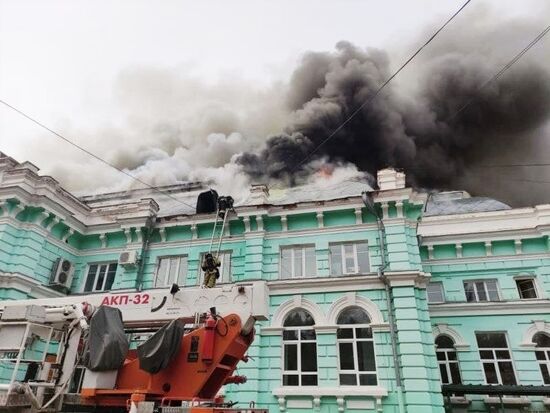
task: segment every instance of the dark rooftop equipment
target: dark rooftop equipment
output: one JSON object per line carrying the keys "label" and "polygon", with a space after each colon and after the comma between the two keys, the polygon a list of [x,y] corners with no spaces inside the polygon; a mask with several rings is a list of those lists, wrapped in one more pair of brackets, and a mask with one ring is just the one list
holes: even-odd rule
{"label": "dark rooftop equipment", "polygon": [[201,214],[214,213],[217,211],[218,201],[218,194],[215,190],[211,189],[210,190],[200,193],[197,199],[196,212],[197,214]]}

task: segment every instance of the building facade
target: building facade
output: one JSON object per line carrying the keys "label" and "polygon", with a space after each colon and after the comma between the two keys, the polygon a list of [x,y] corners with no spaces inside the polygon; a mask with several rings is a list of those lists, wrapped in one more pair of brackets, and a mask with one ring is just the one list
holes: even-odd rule
{"label": "building facade", "polygon": [[[463,192],[425,194],[406,187],[404,174],[389,169],[379,172],[376,191],[365,182],[353,181],[267,192],[266,187],[252,186],[249,197],[236,207],[236,216],[231,216],[221,246],[221,285],[260,279],[268,281],[271,317],[257,326],[257,337],[249,352],[252,360],[239,366],[239,373],[248,376],[247,384],[226,386],[226,399],[269,407],[270,412],[444,412],[441,384],[550,385],[550,205],[513,209],[495,200],[471,197]],[[160,288],[177,283],[183,289],[201,284],[200,258],[209,248],[214,222],[213,214],[195,214],[196,195],[206,189],[200,182],[162,188],[77,197],[63,189],[52,177],[41,176],[35,166],[0,154],[0,300],[7,300]],[[501,402],[490,396],[455,395],[446,400],[455,412],[488,412]],[[507,411],[544,411],[549,403],[544,397],[522,397],[503,398]],[[70,262],[70,283],[63,289],[64,278],[51,285],[53,269],[58,268],[60,259]],[[364,203],[362,192],[369,193]]]}

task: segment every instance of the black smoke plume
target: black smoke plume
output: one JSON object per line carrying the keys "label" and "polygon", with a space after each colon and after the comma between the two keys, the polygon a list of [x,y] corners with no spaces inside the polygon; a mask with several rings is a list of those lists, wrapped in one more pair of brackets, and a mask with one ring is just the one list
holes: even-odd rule
{"label": "black smoke plume", "polygon": [[[450,49],[445,53],[425,59],[421,64],[424,70],[416,72],[415,86],[402,93],[397,84],[390,83],[372,102],[368,104],[315,153],[312,159],[325,158],[332,162],[349,162],[372,174],[384,167],[402,168],[406,171],[409,183],[418,187],[445,189],[465,185],[476,193],[476,182],[464,180],[465,173],[478,166],[487,166],[520,140],[529,145],[538,145],[530,135],[546,122],[550,113],[550,76],[547,69],[527,58],[496,81],[481,87],[504,65],[478,53],[466,53]],[[339,42],[335,52],[313,52],[306,54],[292,76],[287,104],[293,111],[284,133],[268,138],[262,151],[243,153],[237,160],[254,179],[279,179],[291,184],[298,176],[307,172],[307,164],[299,164],[356,110],[373,95],[390,75],[390,62],[385,52],[373,49],[363,50],[347,42]]]}

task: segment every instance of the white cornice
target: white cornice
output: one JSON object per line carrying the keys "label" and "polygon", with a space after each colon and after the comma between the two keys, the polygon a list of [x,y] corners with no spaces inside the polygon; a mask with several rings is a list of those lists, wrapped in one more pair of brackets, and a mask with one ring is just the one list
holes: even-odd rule
{"label": "white cornice", "polygon": [[451,259],[435,259],[423,260],[421,265],[428,265],[432,266],[439,265],[451,265],[456,264],[456,265],[468,263],[490,262],[521,261],[529,259],[546,259],[550,258],[549,253],[529,254],[522,253],[517,255],[497,255],[473,257],[466,257]]}
{"label": "white cornice", "polygon": [[296,294],[296,292],[305,293],[324,292],[355,291],[359,291],[363,289],[380,289],[384,288],[382,281],[378,278],[376,273],[369,273],[367,274],[358,276],[322,277],[318,277],[303,279],[292,279],[268,281],[270,295],[281,295]]}
{"label": "white cornice", "polygon": [[0,288],[9,289],[14,289],[30,295],[34,298],[45,298],[64,297],[65,295],[61,293],[46,287],[47,286],[42,285],[36,281],[18,273],[10,273],[0,272]]}
{"label": "white cornice", "polygon": [[538,314],[550,312],[550,300],[546,299],[540,299],[538,300],[525,300],[471,303],[466,302],[454,303],[429,304],[429,312],[431,317],[448,316],[485,316],[511,314]]}
{"label": "white cornice", "polygon": [[506,239],[514,238],[513,233],[522,236],[541,236],[550,234],[550,204],[546,204],[528,208],[521,208],[508,210],[463,214],[423,217],[418,226],[418,235],[422,237],[423,244],[432,242],[459,240],[492,240],[496,237],[503,237],[506,232]]}

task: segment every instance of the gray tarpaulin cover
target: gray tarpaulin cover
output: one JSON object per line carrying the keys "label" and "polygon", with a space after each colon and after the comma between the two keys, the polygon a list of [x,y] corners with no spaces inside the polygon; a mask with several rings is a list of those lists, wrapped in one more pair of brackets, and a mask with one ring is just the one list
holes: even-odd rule
{"label": "gray tarpaulin cover", "polygon": [[100,306],[95,312],[91,318],[88,338],[85,351],[85,363],[87,368],[93,371],[97,371],[112,370],[120,368],[123,364],[129,348],[128,340],[125,334],[120,310],[116,308],[107,306]]}
{"label": "gray tarpaulin cover", "polygon": [[173,320],[161,328],[151,337],[137,348],[140,366],[141,369],[150,373],[154,374],[167,367],[169,363],[176,355],[180,349],[181,341],[184,331],[184,323],[179,320]]}

